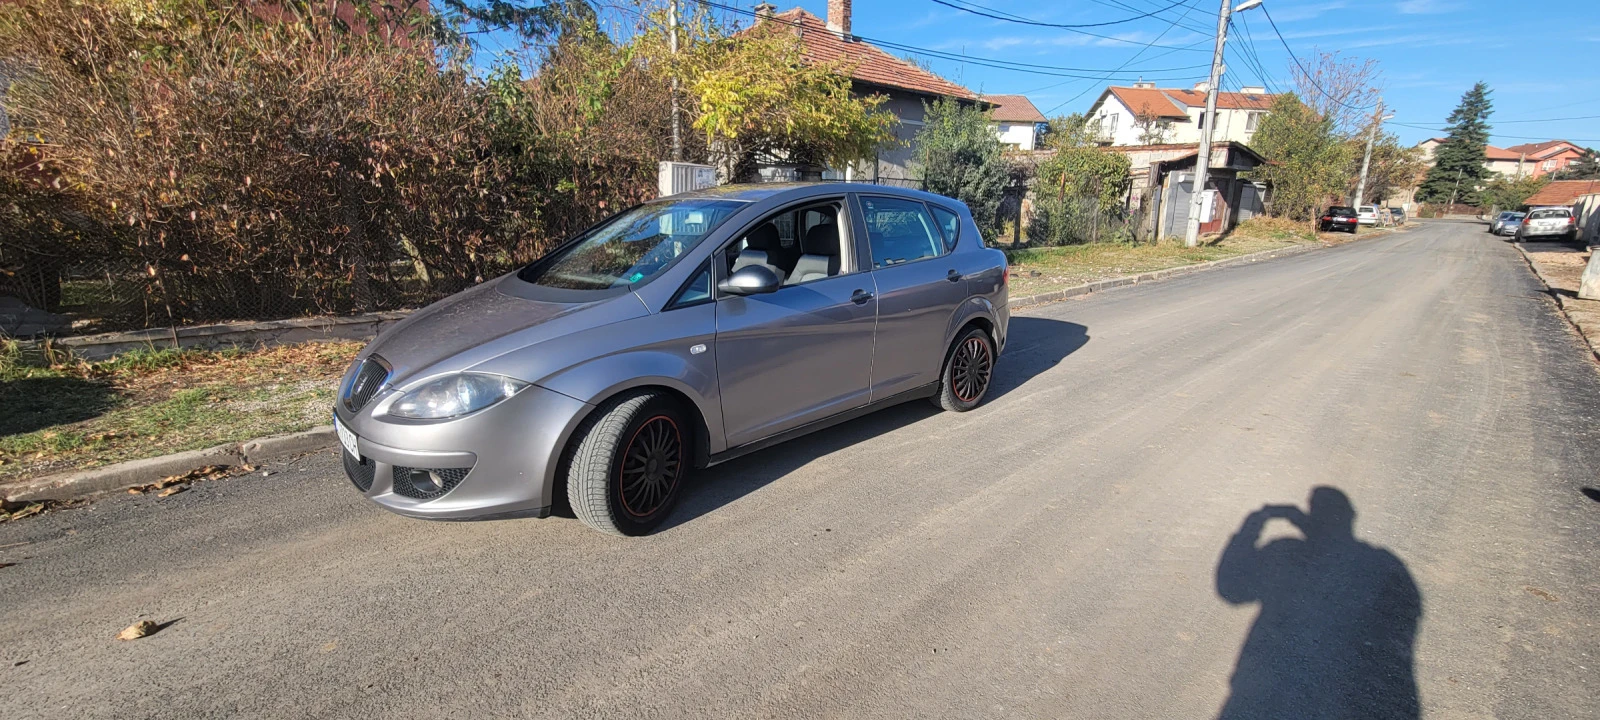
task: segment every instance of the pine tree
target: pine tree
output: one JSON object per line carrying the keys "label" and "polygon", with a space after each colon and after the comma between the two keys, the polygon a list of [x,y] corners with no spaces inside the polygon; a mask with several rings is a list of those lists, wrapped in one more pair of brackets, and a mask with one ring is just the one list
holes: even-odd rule
{"label": "pine tree", "polygon": [[1426,202],[1449,202],[1454,195],[1456,203],[1478,205],[1478,190],[1488,179],[1490,172],[1486,166],[1486,148],[1491,126],[1486,122],[1493,109],[1488,86],[1480,81],[1464,94],[1458,106],[1447,118],[1447,137],[1435,152],[1435,161],[1417,193],[1417,199]]}

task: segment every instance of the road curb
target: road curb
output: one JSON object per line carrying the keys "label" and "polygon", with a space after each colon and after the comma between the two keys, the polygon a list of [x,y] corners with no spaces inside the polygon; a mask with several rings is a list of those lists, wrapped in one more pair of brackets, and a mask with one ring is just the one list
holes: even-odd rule
{"label": "road curb", "polygon": [[1589,348],[1596,361],[1600,361],[1600,350],[1590,339],[1576,318],[1571,314],[1571,310],[1568,305],[1568,298],[1557,291],[1553,285],[1540,269],[1538,265],[1520,243],[1513,241],[1512,245],[1539,281],[1556,306],[1560,309],[1562,317],[1579,337],[1583,339],[1585,346]]}
{"label": "road curb", "polygon": [[149,484],[170,476],[181,475],[208,465],[253,465],[275,459],[318,451],[336,445],[337,439],[333,426],[327,425],[296,433],[259,438],[241,443],[231,443],[208,448],[128,461],[98,468],[56,474],[0,487],[0,491],[7,502],[31,502],[47,500],[72,500]]}
{"label": "road curb", "polygon": [[1271,258],[1291,256],[1331,247],[1320,243],[1311,243],[1300,246],[1275,249],[1166,269],[1090,282],[1055,291],[1011,299],[1007,305],[1013,309],[1040,305],[1114,288],[1161,280],[1180,275]]}

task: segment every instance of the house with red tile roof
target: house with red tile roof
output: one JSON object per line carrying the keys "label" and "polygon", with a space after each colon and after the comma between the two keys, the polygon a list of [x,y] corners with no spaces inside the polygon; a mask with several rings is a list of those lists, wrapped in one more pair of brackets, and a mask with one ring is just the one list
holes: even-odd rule
{"label": "house with red tile roof", "polygon": [[[1560,171],[1584,155],[1585,149],[1565,140],[1553,140],[1544,142],[1524,144],[1501,148],[1490,145],[1485,148],[1485,167],[1507,179],[1533,177],[1543,177]],[[1441,137],[1426,139],[1416,146],[1423,151],[1426,159],[1431,163],[1436,150],[1446,139]]]}
{"label": "house with red tile roof", "polygon": [[993,105],[991,112],[994,121],[993,126],[1002,143],[1013,149],[1025,151],[1035,150],[1040,126],[1048,120],[1027,97],[1022,95],[983,95],[982,100]]}
{"label": "house with red tile roof", "polygon": [[1600,180],[1558,180],[1550,182],[1525,201],[1526,206],[1533,207],[1548,206],[1550,207],[1561,206],[1572,207],[1580,196],[1600,193]]}
{"label": "house with red tile roof", "polygon": [[[1098,127],[1102,144],[1114,146],[1196,143],[1200,142],[1208,83],[1199,83],[1190,89],[1166,89],[1141,81],[1130,87],[1107,87],[1086,114]],[[1217,124],[1212,136],[1213,142],[1249,143],[1277,96],[1266,92],[1265,87],[1243,87],[1240,92],[1219,92],[1217,99]]]}
{"label": "house with red tile roof", "polygon": [[1560,171],[1584,156],[1585,149],[1568,141],[1558,139],[1543,142],[1522,144],[1508,147],[1506,151],[1517,154],[1520,158],[1525,170],[1524,175],[1531,177],[1543,177]]}
{"label": "house with red tile roof", "polygon": [[881,95],[887,98],[882,108],[894,114],[899,121],[896,134],[901,146],[881,150],[875,162],[859,167],[825,173],[823,177],[912,184],[910,165],[925,118],[925,105],[945,97],[985,106],[976,93],[866,42],[852,34],[851,0],[829,0],[826,21],[798,7],[778,14],[769,2],[755,6],[757,28],[778,24],[786,25],[800,37],[805,60],[823,63],[838,63],[848,69],[854,92],[863,95]]}

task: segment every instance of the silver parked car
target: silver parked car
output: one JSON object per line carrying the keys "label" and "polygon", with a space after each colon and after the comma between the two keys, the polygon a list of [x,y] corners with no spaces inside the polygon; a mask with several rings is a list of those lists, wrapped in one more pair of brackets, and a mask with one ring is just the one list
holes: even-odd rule
{"label": "silver parked car", "polygon": [[922,192],[858,184],[728,186],[665,198],[623,211],[522,269],[422,309],[383,333],[360,353],[339,387],[334,412],[346,473],[364,496],[403,516],[443,519],[549,515],[563,492],[577,518],[596,529],[619,534],[646,534],[668,515],[689,472],[896,403],[925,397],[952,412],[972,409],[984,400],[1008,329],[1007,268],[1003,253],[985,247],[968,209],[958,201]]}
{"label": "silver parked car", "polygon": [[1576,220],[1570,208],[1564,207],[1531,208],[1521,225],[1515,232],[1515,239],[1524,242],[1535,239],[1571,242],[1577,239],[1577,231]]}
{"label": "silver parked car", "polygon": [[1527,213],[1513,211],[1502,211],[1490,224],[1489,233],[1497,235],[1507,235],[1514,234],[1516,227],[1520,225],[1522,219]]}

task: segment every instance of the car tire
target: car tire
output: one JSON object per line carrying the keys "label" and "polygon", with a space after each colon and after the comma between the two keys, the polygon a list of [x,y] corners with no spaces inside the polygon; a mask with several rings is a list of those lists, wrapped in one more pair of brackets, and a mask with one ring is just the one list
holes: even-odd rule
{"label": "car tire", "polygon": [[996,358],[994,342],[986,331],[972,326],[960,335],[947,352],[941,377],[939,393],[933,399],[934,404],[948,412],[965,412],[973,409],[981,404],[992,382]]}
{"label": "car tire", "polygon": [[662,393],[646,392],[619,397],[596,410],[574,435],[576,446],[570,461],[567,478],[567,494],[574,515],[590,528],[614,535],[633,536],[649,534],[669,515],[692,465],[693,428],[676,400]]}

